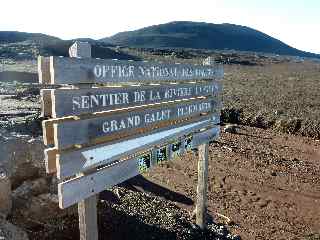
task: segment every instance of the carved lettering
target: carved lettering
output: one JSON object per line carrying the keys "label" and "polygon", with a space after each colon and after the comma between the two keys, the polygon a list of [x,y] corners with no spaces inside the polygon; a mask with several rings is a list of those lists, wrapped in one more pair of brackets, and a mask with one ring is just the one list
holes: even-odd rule
{"label": "carved lettering", "polygon": [[115,132],[125,129],[137,127],[141,124],[141,120],[140,116],[136,115],[135,116],[131,116],[124,118],[126,119],[115,120],[105,121],[102,125],[102,129],[104,133],[108,133]]}
{"label": "carved lettering", "polygon": [[[107,89],[96,92],[96,90],[92,90],[92,94],[88,91],[83,95],[63,97],[64,101],[59,104],[68,105],[67,108],[70,109],[72,115],[84,112],[106,111],[118,108],[123,108],[141,104],[147,104],[158,103],[183,99],[187,99],[199,96],[209,96],[220,89],[218,86],[213,84],[190,84],[190,86],[187,84],[180,87],[178,86],[180,85],[163,87],[159,86],[151,87],[142,87],[143,90],[137,90],[140,88],[129,89],[131,88],[123,89],[113,89],[111,90]],[[101,74],[97,69],[97,73],[103,75],[104,70],[102,66]]]}
{"label": "carved lettering", "polygon": [[158,112],[149,114],[145,114],[144,119],[145,119],[145,123],[152,123],[165,120],[169,120],[170,118],[170,114],[171,110],[169,109],[165,110],[163,110]]}
{"label": "carved lettering", "polygon": [[151,110],[140,113],[136,113],[132,116],[125,116],[120,118],[116,118],[105,121],[102,124],[102,131],[105,133],[110,133],[119,131],[124,130],[128,130],[133,128],[144,127],[150,124],[158,123],[158,122],[170,120],[182,117],[187,117],[197,114],[195,113],[208,112],[211,110],[211,102],[203,102],[199,103],[182,105],[182,107],[178,106],[159,110]]}
{"label": "carved lettering", "polygon": [[119,105],[129,104],[129,96],[127,92],[122,92],[124,93],[115,93],[96,95],[88,95],[77,97],[73,97],[72,100],[72,108],[73,110],[80,109],[90,109],[95,108],[100,106],[104,107],[108,106]]}

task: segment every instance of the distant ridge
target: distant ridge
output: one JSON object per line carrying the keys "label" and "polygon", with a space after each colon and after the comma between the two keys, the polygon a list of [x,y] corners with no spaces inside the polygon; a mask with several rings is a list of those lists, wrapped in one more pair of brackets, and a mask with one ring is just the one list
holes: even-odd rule
{"label": "distant ridge", "polygon": [[12,31],[0,31],[0,58],[7,59],[23,60],[36,59],[37,55],[48,56],[69,56],[69,47],[76,41],[84,41],[89,42],[92,46],[92,57],[99,58],[123,59],[138,60],[138,57],[127,54],[120,51],[116,51],[112,49],[113,45],[92,39],[88,38],[81,38],[69,40],[63,40],[56,37],[51,36],[39,33],[31,33]]}
{"label": "distant ridge", "polygon": [[0,31],[0,44],[9,43],[27,42],[39,44],[41,45],[46,43],[46,44],[58,41],[62,41],[59,38],[40,33],[32,33],[13,31]]}
{"label": "distant ridge", "polygon": [[102,41],[117,45],[144,48],[182,48],[227,50],[247,51],[269,53],[283,55],[288,55],[305,57],[320,58],[320,55],[306,52],[296,49],[266,34],[248,27],[231,24],[217,24],[198,22],[179,21],[147,27],[133,31],[121,32],[110,37],[101,39]]}
{"label": "distant ridge", "polygon": [[[315,58],[320,58],[320,55],[299,50],[292,47],[276,39],[261,32],[248,27],[231,24],[217,24],[199,22],[179,21],[147,27],[133,31],[121,32],[110,37],[97,40],[89,38],[82,38],[67,40],[63,40],[56,37],[40,33],[32,33],[13,31],[0,31],[0,58],[35,58],[38,54],[47,55],[68,56],[68,49],[73,42],[77,40],[89,42],[93,48],[92,52],[93,57],[104,58],[131,59],[136,59],[135,57],[127,55],[117,50],[111,50],[116,46],[123,46],[143,48],[180,48],[199,49],[244,51],[296,56]],[[25,54],[21,55],[22,49]],[[19,45],[20,47],[14,46]]]}

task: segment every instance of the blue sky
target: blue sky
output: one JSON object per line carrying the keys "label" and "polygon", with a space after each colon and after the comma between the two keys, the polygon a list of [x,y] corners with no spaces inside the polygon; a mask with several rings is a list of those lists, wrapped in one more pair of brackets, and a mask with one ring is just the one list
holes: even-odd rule
{"label": "blue sky", "polygon": [[30,32],[40,32],[66,39],[81,37],[89,37],[97,39],[112,35],[118,32],[136,29],[147,26],[180,20],[199,21],[213,23],[230,23],[248,26],[254,28],[274,37],[294,47],[302,50],[320,53],[320,1],[312,0],[270,0],[266,1],[242,0],[198,0],[194,1],[178,0],[161,0],[157,1],[139,0],[89,0],[56,0],[52,1],[44,0],[1,0],[0,30],[14,30]]}

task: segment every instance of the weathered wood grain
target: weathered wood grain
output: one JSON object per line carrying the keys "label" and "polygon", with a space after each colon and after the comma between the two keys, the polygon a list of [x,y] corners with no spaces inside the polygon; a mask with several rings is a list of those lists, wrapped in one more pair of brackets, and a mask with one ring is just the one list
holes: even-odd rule
{"label": "weathered wood grain", "polygon": [[[139,165],[140,157],[136,157],[131,159],[119,162],[104,168],[92,174],[81,177],[75,178],[65,182],[60,183],[58,186],[59,200],[59,204],[60,208],[66,208],[80,201],[105,190],[111,187],[129,179],[140,174],[140,170]],[[203,132],[197,133],[193,135],[192,145],[195,149],[199,145],[205,143],[218,137],[219,133],[219,128],[214,127]],[[156,156],[156,152],[157,148],[149,149],[152,154],[151,159],[150,169],[156,166],[156,161],[154,160]],[[171,139],[172,142],[183,142],[183,138],[177,138],[175,139]],[[208,138],[203,136],[210,136],[208,141]],[[173,158],[175,156],[169,155]]]}
{"label": "weathered wood grain", "polygon": [[82,59],[58,57],[50,57],[50,62],[51,84],[68,84],[91,83],[121,83],[134,82],[138,83],[147,82],[178,82],[205,79],[219,79],[223,77],[223,69],[221,65],[211,66],[177,64],[169,64],[146,62],[119,60],[97,59]]}
{"label": "weathered wood grain", "polygon": [[67,118],[63,118],[51,119],[42,121],[43,139],[45,145],[48,146],[53,146],[54,144],[54,130],[53,125],[60,122],[71,121],[75,119],[72,117],[65,117]]}
{"label": "weathered wood grain", "polygon": [[[58,148],[52,147],[54,148],[49,148],[45,150],[45,162],[47,173],[54,173],[57,171],[56,166],[56,161],[57,155],[59,152]],[[210,120],[213,125],[218,123],[217,118],[219,121],[219,115],[215,114],[213,114],[208,117],[209,116],[203,116],[199,118],[187,120],[188,121],[175,122],[173,126],[169,125],[170,126],[161,129],[161,131],[172,129],[172,128],[181,126],[187,124],[208,119],[210,119]],[[128,140],[133,136],[137,137],[143,135],[143,133],[137,131],[136,135],[126,136],[128,135],[119,135],[114,138],[110,143],[111,144],[122,141],[127,140]],[[150,129],[147,131],[149,135],[160,131],[159,129]]]}
{"label": "weathered wood grain", "polygon": [[47,117],[51,117],[52,115],[52,110],[53,108],[52,103],[51,92],[54,90],[48,89],[41,89],[40,93],[41,99],[41,116],[45,118]]}
{"label": "weathered wood grain", "polygon": [[124,181],[140,174],[138,167],[138,159],[123,161],[117,164],[107,168],[103,169],[96,173],[86,176],[70,180],[65,182],[58,185],[59,205],[62,209],[66,208],[82,200],[83,199],[96,194],[104,190]]}
{"label": "weathered wood grain", "polygon": [[109,164],[125,156],[134,154],[145,149],[151,148],[155,145],[162,144],[176,138],[198,131],[201,129],[213,125],[209,116],[209,119],[189,124],[160,132],[143,136],[113,144],[109,144],[99,145],[70,152],[62,152],[57,155],[57,178],[62,179],[74,175],[80,172],[84,172],[88,170],[102,165]]}
{"label": "weathered wood grain", "polygon": [[51,174],[56,172],[56,156],[58,153],[58,149],[54,148],[48,148],[44,150],[45,160],[46,173]]}
{"label": "weathered wood grain", "polygon": [[51,101],[53,104],[44,105],[45,110],[52,108],[52,117],[57,118],[76,115],[113,110],[115,109],[131,107],[141,105],[154,104],[171,101],[201,97],[212,96],[218,93],[221,89],[221,84],[216,81],[205,82],[181,84],[151,85],[143,86],[109,87],[82,89],[60,89],[52,90],[52,97]]}
{"label": "weathered wood grain", "polygon": [[54,144],[54,135],[53,122],[44,120],[41,124],[42,124],[42,130],[44,145],[49,146],[50,146]]}
{"label": "weathered wood grain", "polygon": [[44,85],[49,84],[51,83],[50,68],[50,59],[49,57],[45,57],[39,56],[38,59],[38,73],[39,83]]}
{"label": "weathered wood grain", "polygon": [[80,236],[80,240],[98,240],[98,229],[97,218],[98,220],[97,207],[98,199],[97,195],[92,195],[88,198],[84,199],[78,202],[78,211]]}
{"label": "weathered wood grain", "polygon": [[54,137],[55,147],[59,149],[64,149],[77,144],[87,144],[93,143],[95,139],[105,137],[111,137],[112,135],[124,133],[129,134],[131,130],[138,129],[144,130],[142,129],[150,126],[150,128],[158,128],[157,126],[163,122],[189,118],[198,117],[202,114],[212,112],[214,104],[213,99],[193,101],[175,103],[168,105],[156,105],[143,109],[139,109],[132,111],[127,111],[117,114],[111,114],[107,116],[76,121],[70,121],[53,124],[54,132]]}
{"label": "weathered wood grain", "polygon": [[198,155],[199,153],[198,168],[198,180],[197,191],[196,212],[196,223],[201,229],[205,229],[206,227],[206,221],[207,199],[207,193],[208,171],[208,143],[205,143],[199,146],[199,148]]}
{"label": "weathered wood grain", "polygon": [[[98,235],[97,212],[97,196],[92,196],[83,200],[78,203],[79,226],[80,236],[80,240],[98,240]],[[69,49],[70,57],[89,58],[91,57],[91,45],[88,43],[80,42],[76,41]],[[83,173],[79,173],[79,177],[83,175]]]}

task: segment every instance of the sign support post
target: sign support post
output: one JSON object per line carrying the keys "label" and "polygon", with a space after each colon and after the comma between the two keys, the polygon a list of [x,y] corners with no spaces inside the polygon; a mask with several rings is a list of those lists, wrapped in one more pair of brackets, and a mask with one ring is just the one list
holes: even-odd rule
{"label": "sign support post", "polygon": [[98,199],[96,194],[92,196],[79,202],[78,204],[79,226],[80,236],[80,240],[98,240],[98,234],[97,213],[97,203]]}
{"label": "sign support post", "polygon": [[[79,228],[80,234],[80,240],[98,240],[98,234],[97,211],[97,204],[98,200],[97,193],[79,202],[78,205]],[[69,53],[70,57],[81,58],[91,58],[91,46],[89,43],[81,42],[76,42],[69,48]],[[82,88],[88,87],[88,84],[80,84],[76,87]],[[78,175],[80,176],[86,175],[82,173]]]}
{"label": "sign support post", "polygon": [[[207,193],[208,171],[208,149],[209,145],[208,143],[204,143],[198,147],[198,152],[199,156],[198,163],[198,181],[197,190],[196,211],[196,223],[202,230],[206,228],[207,226],[206,222],[207,204]],[[203,61],[203,65],[213,65],[214,61],[212,58],[213,57],[209,57]]]}
{"label": "sign support post", "polygon": [[198,149],[199,158],[198,163],[198,180],[197,191],[196,212],[196,223],[202,230],[206,228],[206,222],[207,200],[207,192],[208,170],[208,143],[206,143],[199,146]]}

